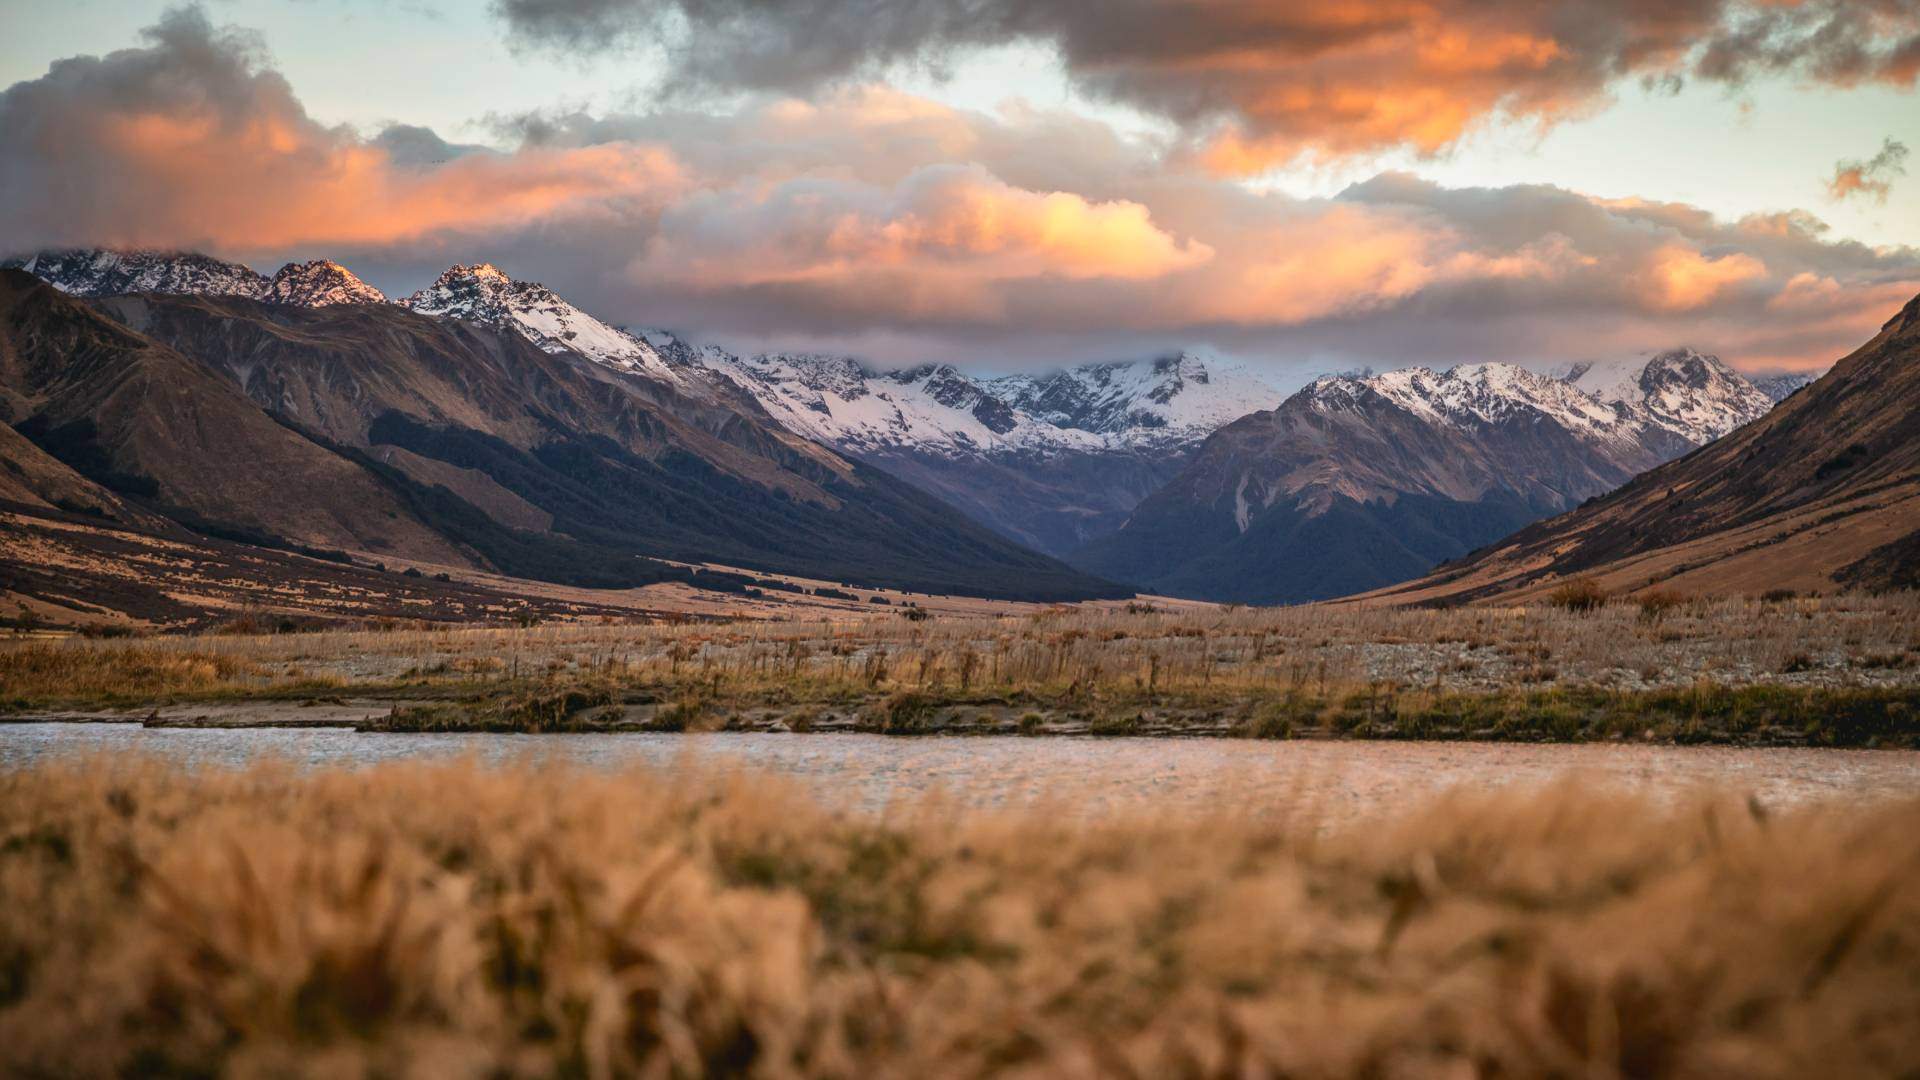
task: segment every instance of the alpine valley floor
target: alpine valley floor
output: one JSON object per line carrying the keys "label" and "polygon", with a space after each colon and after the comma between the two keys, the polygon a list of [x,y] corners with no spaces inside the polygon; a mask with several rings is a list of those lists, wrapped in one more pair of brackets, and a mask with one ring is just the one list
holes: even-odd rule
{"label": "alpine valley floor", "polygon": [[839,610],[822,621],[626,622],[614,618],[484,630],[387,621],[378,629],[118,637],[23,635],[0,643],[0,704],[13,719],[77,718],[182,725],[352,726],[381,731],[862,731],[895,734],[1160,735],[1488,739],[1570,741],[1615,739],[1781,745],[1908,746],[1920,739],[1920,597],[1909,594],[1712,601],[1659,594],[1626,601],[1434,610],[1323,606],[1274,609],[1160,608],[1148,602],[931,615],[926,609]]}

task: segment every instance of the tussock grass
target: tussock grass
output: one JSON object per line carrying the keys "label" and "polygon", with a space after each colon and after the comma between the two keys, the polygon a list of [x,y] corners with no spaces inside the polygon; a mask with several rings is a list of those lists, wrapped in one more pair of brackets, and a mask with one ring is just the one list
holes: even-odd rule
{"label": "tussock grass", "polygon": [[1774,812],[1732,797],[1656,803],[1573,787],[1454,795],[1335,828],[1286,807],[1204,818],[1159,815],[1090,822],[1046,810],[965,815],[935,801],[876,816],[836,814],[767,777],[440,763],[338,771],[183,771],[139,759],[62,762],[0,776],[0,1074],[15,1075],[749,1075],[772,1076],[1160,1075],[1857,1076],[1902,1074],[1920,1055],[1920,802]]}
{"label": "tussock grass", "polygon": [[240,656],[205,652],[151,649],[136,643],[107,644],[88,641],[83,647],[57,643],[31,642],[0,649],[0,701],[75,701],[115,704],[149,701],[181,695],[204,695],[222,692],[247,684],[259,675],[258,665]]}
{"label": "tussock grass", "polygon": [[[711,700],[756,696],[819,703],[912,693],[950,700],[1072,699],[1207,700],[1268,695],[1335,699],[1361,691],[1476,693],[1582,687],[1627,691],[1688,688],[1696,684],[1891,687],[1920,684],[1920,595],[1812,597],[1776,602],[1647,595],[1578,612],[1550,605],[1508,609],[1405,610],[1315,606],[1279,609],[1058,609],[1004,617],[933,617],[917,623],[889,614],[843,622],[641,625],[557,624],[511,629],[429,629],[34,643],[0,641],[0,699],[17,707],[129,700],[152,694],[227,696],[291,694],[304,685],[427,697],[493,696],[561,681],[651,690],[661,697]],[[220,663],[212,679],[159,684],[137,672],[180,660]]]}

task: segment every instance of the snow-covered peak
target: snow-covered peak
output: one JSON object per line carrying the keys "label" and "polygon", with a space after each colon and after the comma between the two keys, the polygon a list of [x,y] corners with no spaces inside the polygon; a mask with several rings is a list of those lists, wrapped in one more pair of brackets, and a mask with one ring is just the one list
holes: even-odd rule
{"label": "snow-covered peak", "polygon": [[262,299],[272,303],[306,307],[321,307],[344,304],[385,303],[387,298],[381,291],[366,283],[342,265],[328,260],[315,260],[304,263],[289,263],[277,272],[263,291]]}
{"label": "snow-covered peak", "polygon": [[1776,400],[1718,358],[1686,347],[1659,353],[1643,364],[1579,365],[1569,371],[1566,381],[1603,403],[1618,405],[1696,444],[1704,444],[1767,413]]}
{"label": "snow-covered peak", "polygon": [[1319,379],[1302,392],[1308,406],[1323,412],[1362,409],[1370,393],[1427,422],[1463,429],[1510,422],[1535,422],[1543,417],[1584,436],[1611,437],[1622,423],[1618,412],[1561,381],[1506,362],[1461,365],[1441,373],[1420,366],[1365,376],[1329,376]]}
{"label": "snow-covered peak", "polygon": [[1230,420],[1275,405],[1283,396],[1277,388],[1240,366],[1187,353],[1148,361],[1096,363],[1045,374],[979,378],[942,364],[881,372],[850,358],[812,354],[777,354],[744,358],[709,349],[698,360],[750,391],[774,417],[792,430],[852,453],[911,451],[948,455],[1177,448],[1193,445]]}
{"label": "snow-covered peak", "polygon": [[555,354],[571,352],[618,371],[680,383],[681,376],[652,345],[640,337],[594,318],[537,282],[517,281],[489,263],[455,266],[442,273],[433,284],[399,302],[421,314],[472,322],[518,333],[544,351]]}
{"label": "snow-covered peak", "polygon": [[197,253],[142,250],[73,249],[43,252],[1,260],[0,267],[22,269],[66,292],[81,296],[105,296],[135,293],[161,293],[220,296],[229,295],[259,298],[266,289],[267,279],[250,268]]}
{"label": "snow-covered peak", "polygon": [[1749,379],[1761,393],[1777,404],[1804,387],[1809,385],[1825,374],[1824,370],[1761,376],[1749,376]]}
{"label": "snow-covered peak", "polygon": [[1054,426],[1147,443],[1180,443],[1195,441],[1240,416],[1272,407],[1286,396],[1267,378],[1235,362],[1187,351],[1150,360],[1087,364],[1044,375],[1016,375],[985,381],[981,387],[1014,408]]}

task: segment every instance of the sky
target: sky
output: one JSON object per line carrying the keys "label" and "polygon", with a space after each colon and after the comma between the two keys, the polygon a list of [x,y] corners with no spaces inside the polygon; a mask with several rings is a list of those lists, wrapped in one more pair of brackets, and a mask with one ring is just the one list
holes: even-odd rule
{"label": "sky", "polygon": [[618,323],[663,326],[738,347],[845,350],[886,365],[941,361],[990,372],[1208,346],[1259,364],[1305,370],[1505,360],[1542,364],[1617,359],[1690,344],[1756,372],[1824,368],[1920,291],[1920,185],[1905,149],[1920,139],[1920,0],[1369,0],[1291,5],[1205,0],[889,2],[885,0],[215,0],[202,6],[120,0],[0,1],[0,247],[147,246],[200,249],[270,270],[288,259],[336,258],[392,294],[419,288],[451,262],[491,261]]}

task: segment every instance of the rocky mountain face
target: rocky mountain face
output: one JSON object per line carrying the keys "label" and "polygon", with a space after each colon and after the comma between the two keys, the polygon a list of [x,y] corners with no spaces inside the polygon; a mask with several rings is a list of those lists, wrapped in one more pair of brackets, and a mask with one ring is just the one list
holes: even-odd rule
{"label": "rocky mountain face", "polygon": [[[378,304],[387,302],[385,295],[339,264],[328,260],[317,260],[304,263],[290,263],[280,269],[258,296],[267,303],[306,307],[323,307],[344,304]],[[192,290],[154,289],[130,291],[181,292]]]}
{"label": "rocky mountain face", "polygon": [[1755,386],[1773,402],[1777,404],[1799,390],[1815,382],[1823,372],[1804,372],[1750,377]]}
{"label": "rocky mountain face", "polygon": [[1074,552],[1069,561],[1093,572],[1158,591],[1224,601],[1279,603],[1329,598],[1405,580],[1548,515],[1570,508],[1767,411],[1772,402],[1729,368],[1695,353],[1656,356],[1623,379],[1594,381],[1586,368],[1559,379],[1507,364],[1467,365],[1443,373],[1417,368],[1364,377],[1321,378],[1274,409],[1242,417],[1210,436],[1181,475],[1140,504],[1121,529]]}
{"label": "rocky mountain face", "polygon": [[1613,366],[1579,365],[1565,380],[1602,402],[1621,406],[1622,415],[1642,422],[1649,429],[1665,429],[1691,447],[1709,442],[1764,414],[1777,399],[1717,358],[1687,348],[1660,353],[1643,364]]}
{"label": "rocky mountain face", "polygon": [[[534,302],[532,318],[555,331],[537,341],[514,324],[506,333],[486,319],[434,316],[394,303],[271,304],[243,296],[142,293],[81,300],[18,272],[0,271],[0,413],[20,439],[7,441],[43,473],[57,466],[67,493],[43,476],[36,487],[59,499],[79,490],[201,533],[256,543],[386,554],[578,585],[629,586],[672,580],[723,587],[658,559],[705,562],[917,591],[1053,600],[1122,595],[1124,591],[1004,540],[906,483],[781,428],[742,395],[683,393],[672,380],[644,376],[571,348],[582,327],[539,321],[568,313]],[[511,316],[526,293],[483,282],[466,299],[504,301]],[[468,268],[442,276],[445,285],[477,277]]]}
{"label": "rocky mountain face", "polygon": [[715,371],[747,390],[771,416],[790,429],[888,470],[939,495],[1006,536],[1048,553],[1062,553],[1116,528],[1139,501],[1177,475],[1191,453],[1212,431],[1240,415],[1278,403],[1282,392],[1254,372],[1218,358],[1187,353],[1137,362],[1089,364],[1049,374],[978,378],[943,365],[882,372],[845,357],[814,355],[735,356],[719,349],[689,349],[668,354]]}
{"label": "rocky mountain face", "polygon": [[1592,575],[1610,592],[1628,593],[1649,588],[1710,594],[1920,587],[1920,358],[1920,296],[1886,323],[1877,336],[1758,420],[1564,515],[1540,522],[1429,577],[1383,594],[1385,599],[1445,603],[1536,596],[1572,575]]}
{"label": "rocky mountain face", "polygon": [[386,303],[385,295],[336,262],[325,260],[286,264],[269,279],[248,267],[196,253],[146,250],[124,251],[90,249],[45,252],[0,260],[0,268],[21,269],[67,293],[87,298],[141,293],[245,297],[269,303],[302,307]]}
{"label": "rocky mountain face", "polygon": [[[405,498],[349,460],[278,422],[216,370],[19,271],[0,271],[0,418],[44,455],[64,465],[67,485],[110,495],[109,516],[131,520],[117,508],[130,505],[145,515],[234,536],[273,537],[318,548],[351,548],[438,561],[464,562],[458,542],[438,534],[407,509]],[[254,301],[211,298],[200,302],[259,305]]]}
{"label": "rocky mountain face", "polygon": [[259,297],[267,290],[268,279],[247,267],[195,253],[144,250],[124,251],[88,249],[44,252],[0,260],[0,269],[21,269],[69,293],[80,296],[102,296],[142,292]]}
{"label": "rocky mountain face", "polygon": [[450,267],[430,286],[398,302],[404,306],[422,314],[471,322],[517,333],[548,353],[576,353],[611,369],[681,383],[682,373],[662,360],[658,352],[644,340],[590,316],[539,283],[514,280],[493,265],[483,264]]}

